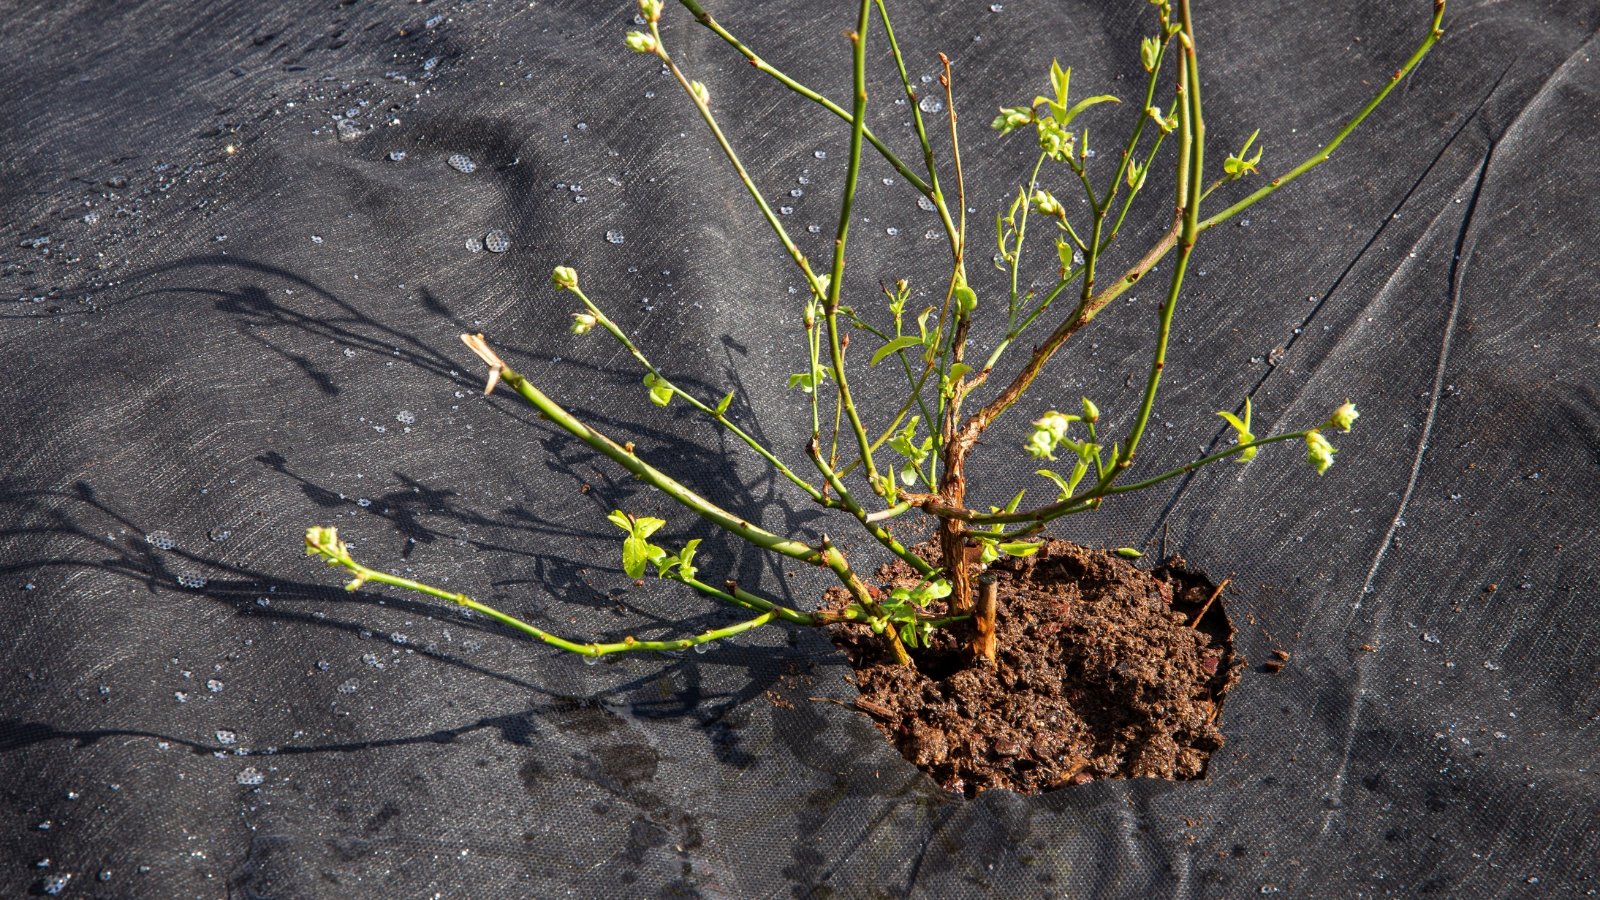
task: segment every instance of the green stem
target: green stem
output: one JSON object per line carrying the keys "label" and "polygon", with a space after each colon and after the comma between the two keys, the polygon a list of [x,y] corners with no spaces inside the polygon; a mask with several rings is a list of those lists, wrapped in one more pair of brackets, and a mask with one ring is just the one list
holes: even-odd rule
{"label": "green stem", "polygon": [[819,489],[797,475],[768,449],[714,408],[685,391],[672,382],[652,363],[618,325],[612,320],[578,287],[569,288],[604,328],[649,372],[662,382],[668,385],[692,407],[710,417],[741,440],[785,477],[804,491],[816,501],[826,506],[832,505]]}
{"label": "green stem", "polygon": [[620,465],[640,480],[656,488],[708,521],[760,547],[809,564],[825,563],[823,551],[804,543],[779,537],[725,510],[639,458],[630,445],[621,445],[583,423],[532,385],[526,378],[508,367],[482,341],[481,336],[466,335],[462,339],[489,363],[493,372],[549,420]]}
{"label": "green stem", "polygon": [[807,259],[791,238],[751,177],[721,129],[708,105],[694,90],[689,80],[667,52],[661,38],[658,23],[651,23],[650,27],[657,46],[657,55],[667,66],[693,103],[726,157],[732,165],[738,178],[759,207],[763,216],[779,239],[791,258],[802,271],[814,295],[823,296],[822,288]]}
{"label": "green stem", "polygon": [[817,468],[836,493],[844,506],[877,541],[920,573],[926,576],[934,573],[936,569],[909,550],[882,526],[875,523],[824,458],[815,439],[808,443],[807,450]]}
{"label": "green stem", "polygon": [[1201,230],[1208,229],[1225,221],[1281,188],[1327,160],[1332,153],[1422,60],[1444,34],[1441,26],[1445,8],[1445,0],[1435,0],[1434,11],[1429,33],[1404,64],[1391,75],[1368,103],[1321,149],[1292,169],[1246,197],[1200,223]]}
{"label": "green stem", "polygon": [[[708,630],[692,637],[668,640],[637,640],[629,636],[622,641],[603,643],[580,643],[548,632],[461,593],[448,591],[417,581],[366,567],[344,554],[316,549],[317,553],[333,564],[346,568],[356,577],[346,588],[352,591],[369,582],[405,589],[451,602],[479,613],[505,626],[565,651],[589,657],[596,657],[616,653],[644,651],[678,651],[736,635],[784,617],[799,624],[812,625],[821,624],[817,617],[789,610],[796,618],[789,618],[777,606],[752,619],[721,628]],[[697,582],[695,586],[715,595],[721,592]],[[751,604],[734,601],[743,607]]]}
{"label": "green stem", "polygon": [[922,149],[931,189],[922,191],[934,204],[945,231],[953,257],[960,254],[956,227],[951,217],[940,187],[934,155],[921,113],[918,97],[912,83],[892,28],[883,0],[876,0],[876,4],[907,99],[913,119],[913,125]]}
{"label": "green stem", "polygon": [[[1085,494],[1033,509],[1011,513],[980,513],[969,510],[957,511],[941,510],[941,514],[948,514],[977,525],[1029,523],[1040,525],[1053,519],[1095,508],[1104,497],[1134,492],[1191,472],[1250,449],[1285,441],[1304,439],[1314,428],[1275,435],[1249,442],[1236,444],[1226,449],[1138,482],[1120,485],[1104,482]],[[1007,534],[1003,537],[1013,537],[1017,535]]]}
{"label": "green stem", "polygon": [[854,200],[859,178],[862,144],[864,139],[866,102],[865,47],[872,0],[862,0],[854,40],[854,111],[847,174],[834,248],[832,267],[825,311],[830,351],[838,393],[838,401],[843,407],[859,446],[868,482],[876,493],[884,493],[873,458],[870,440],[853,401],[845,369],[838,322],[839,305],[844,278],[845,252]]}
{"label": "green stem", "polygon": [[[696,0],[678,0],[702,24],[740,53],[759,71],[773,78],[793,92],[818,104],[852,126],[855,120],[850,113],[817,92],[796,81],[764,60],[716,21]],[[931,197],[937,190],[936,180],[932,187],[914,172],[875,135],[868,129],[864,129],[864,137],[894,169],[920,192]]]}

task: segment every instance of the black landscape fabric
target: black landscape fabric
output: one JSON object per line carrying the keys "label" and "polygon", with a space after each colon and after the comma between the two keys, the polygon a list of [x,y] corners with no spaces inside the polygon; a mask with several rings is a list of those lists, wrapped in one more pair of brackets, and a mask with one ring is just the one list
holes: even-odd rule
{"label": "black landscape fabric", "polygon": [[[673,79],[621,44],[635,10],[615,1],[12,4],[0,30],[0,429],[0,893],[122,897],[843,896],[1588,896],[1600,891],[1600,690],[1595,538],[1600,537],[1600,166],[1600,9],[1586,0],[1451,0],[1443,42],[1325,165],[1205,238],[1195,255],[1142,471],[1158,472],[1232,439],[1214,413],[1253,395],[1258,433],[1317,421],[1349,396],[1363,415],[1320,480],[1292,444],[1115,502],[1052,533],[1100,546],[1168,547],[1221,579],[1251,669],[1225,709],[1226,744],[1201,782],[1105,781],[1037,795],[945,796],[853,709],[847,667],[821,634],[769,627],[694,653],[582,660],[411,594],[341,590],[341,574],[302,555],[306,525],[336,524],[366,562],[477,596],[572,637],[673,636],[736,618],[669,582],[635,588],[620,571],[612,508],[665,517],[674,542],[700,536],[703,571],[812,609],[827,580],[716,533],[505,393],[483,399],[483,369],[456,337],[479,330],[543,391],[713,499],[782,534],[833,535],[860,560],[878,550],[682,405],[651,407],[635,364],[604,335],[567,333],[576,301],[548,284],[563,263],[670,374],[706,397],[735,390],[734,418],[801,465],[809,407],[785,379],[803,368],[798,277]],[[1052,57],[1072,67],[1074,96],[1112,91],[1130,102],[1085,114],[1103,149],[1143,98],[1137,40],[1154,28],[1154,8],[1138,0],[890,3],[912,77],[933,109],[940,50],[953,60],[980,294],[1001,303],[987,226],[1032,163],[1032,137],[988,131],[995,110],[1041,94]],[[1429,1],[1195,0],[1213,165],[1259,126],[1265,179],[1314,152],[1395,72],[1427,31]],[[844,125],[777,86],[671,3],[663,26],[672,51],[701,81],[754,178],[813,260],[828,253],[849,145]],[[1159,278],[1119,299],[1051,365],[1027,402],[987,434],[972,472],[975,505],[1052,492],[1020,449],[1028,419],[1089,394],[1114,430],[1130,422],[1150,360]],[[876,282],[909,277],[918,306],[941,296],[949,255],[904,179],[866,155],[846,300],[881,312]],[[752,49],[833,98],[848,98],[852,3],[705,1]],[[910,117],[876,24],[869,38],[874,130],[916,160]],[[1124,255],[1165,227],[1171,178],[1160,170],[1120,244]],[[892,379],[857,378],[870,421],[893,414]],[[1276,676],[1259,667],[1278,648],[1293,654]],[[1053,253],[1038,242],[1037,278],[1051,278]]]}

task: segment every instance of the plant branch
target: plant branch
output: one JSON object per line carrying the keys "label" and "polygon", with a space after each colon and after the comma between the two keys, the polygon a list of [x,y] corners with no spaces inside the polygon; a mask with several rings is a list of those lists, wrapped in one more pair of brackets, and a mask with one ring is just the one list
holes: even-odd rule
{"label": "plant branch", "polygon": [[617,324],[612,320],[577,286],[573,285],[570,289],[590,311],[600,325],[608,331],[636,360],[644,368],[694,408],[710,417],[737,437],[765,460],[781,474],[808,494],[812,499],[825,506],[833,505],[817,488],[797,475],[768,449],[726,417],[725,411],[719,411],[678,387],[653,364]]}
{"label": "plant branch", "polygon": [[[771,77],[793,92],[816,103],[848,124],[853,125],[855,120],[850,113],[822,95],[793,79],[767,62],[728,31],[695,0],[678,0],[682,5],[701,23],[745,57],[753,67]],[[887,162],[921,193],[931,198],[937,190],[937,181],[931,185],[916,174],[868,128],[863,131],[864,139],[873,146]]]}
{"label": "plant branch", "polygon": [[1229,219],[1327,160],[1332,153],[1421,61],[1443,35],[1442,22],[1446,4],[1444,0],[1435,0],[1433,17],[1428,34],[1404,64],[1391,75],[1368,103],[1322,148],[1289,171],[1246,197],[1200,223],[1201,230],[1208,229]]}

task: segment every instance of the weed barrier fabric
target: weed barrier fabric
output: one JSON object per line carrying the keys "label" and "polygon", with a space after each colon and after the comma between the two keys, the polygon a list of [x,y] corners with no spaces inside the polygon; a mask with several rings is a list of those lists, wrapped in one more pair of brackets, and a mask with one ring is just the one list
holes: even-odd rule
{"label": "weed barrier fabric", "polygon": [[[1144,465],[1163,470],[1229,439],[1213,412],[1253,393],[1258,426],[1315,421],[1350,396],[1363,414],[1328,475],[1315,479],[1296,449],[1213,468],[1052,529],[1095,546],[1167,547],[1232,585],[1226,602],[1253,668],[1227,702],[1224,747],[1201,782],[1105,781],[1038,795],[943,796],[854,710],[844,663],[821,634],[763,628],[697,654],[622,657],[595,666],[397,591],[342,592],[338,575],[300,554],[307,524],[336,524],[365,562],[466,592],[570,636],[669,635],[733,619],[671,583],[633,588],[619,571],[612,508],[667,518],[666,536],[704,538],[702,569],[811,609],[827,582],[728,541],[513,401],[481,398],[482,369],[455,336],[479,330],[542,390],[718,502],[780,533],[833,534],[860,560],[873,550],[680,406],[656,410],[630,361],[601,335],[567,335],[572,300],[547,286],[552,265],[575,265],[589,292],[675,376],[708,397],[737,388],[736,420],[802,464],[804,401],[784,385],[800,363],[797,280],[671,79],[621,45],[631,7],[567,3],[37,5],[10,14],[0,42],[9,84],[0,104],[0,341],[7,375],[0,396],[0,653],[6,686],[0,712],[0,893],[93,896],[1243,896],[1586,896],[1598,891],[1596,541],[1600,526],[1600,285],[1593,134],[1600,125],[1600,17],[1589,2],[1452,2],[1443,43],[1326,165],[1198,245]],[[1316,150],[1406,57],[1426,29],[1429,3],[1200,3],[1196,12],[1214,157],[1261,127],[1269,177]],[[982,128],[996,108],[1037,94],[1052,56],[1073,67],[1078,90],[1133,95],[1147,4],[1008,2],[892,5],[915,80],[952,56],[975,223],[1009,200],[1032,150]],[[839,122],[787,95],[673,7],[664,31],[808,254],[828,247],[849,137]],[[1027,419],[1088,393],[1116,431],[1132,417],[1155,323],[1155,288],[1131,290],[1049,368],[1027,403],[988,434],[972,473],[975,504],[1048,489],[1019,448]],[[906,276],[925,303],[943,265],[932,216],[879,157],[866,158],[847,296],[870,308],[878,280]],[[709,4],[757,52],[836,98],[848,94],[847,17],[831,2]],[[874,129],[905,153],[915,147],[881,43],[871,45]],[[1168,188],[1153,187],[1122,253],[1159,232]],[[870,419],[883,420],[895,398],[856,379]],[[1258,670],[1274,648],[1293,653],[1279,675]]]}

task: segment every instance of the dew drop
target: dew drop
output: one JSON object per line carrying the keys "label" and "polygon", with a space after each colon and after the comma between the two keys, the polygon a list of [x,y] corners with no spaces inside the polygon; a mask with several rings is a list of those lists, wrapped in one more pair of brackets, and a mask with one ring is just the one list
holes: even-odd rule
{"label": "dew drop", "polygon": [[821,226],[816,224],[812,224],[807,226],[807,231],[813,234],[817,234],[821,232]]}
{"label": "dew drop", "polygon": [[827,151],[820,149],[818,149],[813,152],[813,157],[820,160],[827,159]]}
{"label": "dew drop", "polygon": [[929,95],[922,98],[918,103],[919,109],[926,113],[936,113],[941,112],[944,108],[944,103],[935,96]]}
{"label": "dew drop", "polygon": [[177,543],[170,533],[164,530],[157,530],[146,535],[146,540],[150,545],[162,550],[173,550],[177,545]]}
{"label": "dew drop", "polygon": [[407,156],[407,152],[403,150],[392,150],[387,156],[388,159],[393,162],[400,162],[405,160]]}
{"label": "dew drop", "polygon": [[489,232],[483,238],[484,247],[491,253],[503,253],[508,251],[511,245],[509,237],[505,231],[496,229]]}
{"label": "dew drop", "polygon": [[624,244],[625,238],[624,234],[621,230],[613,229],[605,232],[605,240],[610,243],[616,245]]}
{"label": "dew drop", "polygon": [[779,210],[780,214],[786,216],[791,215],[795,211],[794,207],[785,205],[786,206],[780,206]]}
{"label": "dew drop", "polygon": [[593,666],[599,663],[599,656],[586,655],[584,658],[584,665]]}
{"label": "dew drop", "polygon": [[265,780],[265,775],[254,766],[244,768],[236,776],[237,783],[241,785],[254,786],[263,784]]}
{"label": "dew drop", "polygon": [[925,211],[932,212],[936,210],[935,204],[930,199],[925,196],[919,196],[917,202],[919,207]]}
{"label": "dew drop", "polygon": [[899,233],[899,229],[892,226],[890,226],[885,229],[885,233],[889,236],[897,236]]}
{"label": "dew drop", "polygon": [[466,239],[465,243],[465,247],[469,252],[474,253],[481,252],[484,248],[483,241],[479,238],[474,236]]}
{"label": "dew drop", "polygon": [[415,414],[408,410],[401,410],[395,416],[397,421],[404,425],[411,425],[416,422],[416,418]]}
{"label": "dew drop", "polygon": [[470,174],[476,170],[477,164],[468,155],[457,153],[449,156],[447,160],[448,165],[459,172],[466,174]]}

